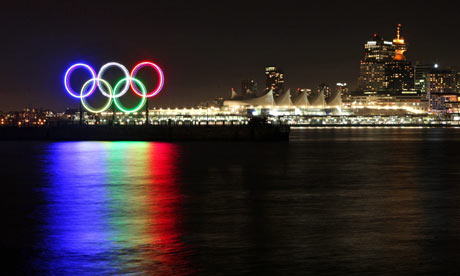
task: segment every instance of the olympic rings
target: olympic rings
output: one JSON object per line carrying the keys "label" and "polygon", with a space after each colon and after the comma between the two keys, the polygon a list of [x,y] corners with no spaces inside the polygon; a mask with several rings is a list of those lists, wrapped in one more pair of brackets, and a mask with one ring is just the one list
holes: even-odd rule
{"label": "olympic rings", "polygon": [[74,91],[72,89],[70,86],[69,79],[71,74],[76,68],[81,67],[85,68],[86,69],[91,73],[92,79],[93,79],[97,78],[96,73],[93,68],[86,64],[82,63],[78,63],[73,65],[66,71],[64,78],[64,85],[67,92],[72,96],[76,98],[88,97],[90,95],[95,91],[96,87],[96,83],[95,81],[91,87],[91,88],[87,94],[81,95],[81,94]]}
{"label": "olympic rings", "polygon": [[[147,94],[147,97],[152,97],[156,95],[161,91],[164,84],[164,75],[160,67],[157,65],[151,62],[146,61],[140,63],[135,66],[131,72],[131,78],[135,78],[135,76],[137,73],[142,67],[149,66],[155,69],[158,74],[159,78],[159,82],[156,88]],[[141,92],[136,88],[133,82],[131,82],[131,87],[136,94],[140,96],[142,96]]]}
{"label": "olympic rings", "polygon": [[[153,97],[159,94],[164,85],[164,75],[162,69],[154,63],[149,61],[145,61],[135,65],[131,72],[131,74],[122,64],[115,62],[109,62],[102,66],[97,74],[93,68],[87,64],[83,63],[76,63],[69,67],[65,73],[64,78],[64,85],[65,89],[72,97],[81,99],[82,104],[86,110],[95,113],[105,112],[111,106],[112,100],[120,111],[127,113],[132,113],[140,110],[147,100],[147,98]],[[144,67],[151,67],[157,72],[159,79],[158,83],[155,89],[147,93],[147,90],[145,86],[140,80],[135,77],[139,70]],[[70,78],[74,70],[79,68],[85,69],[90,72],[91,78],[82,85],[80,93],[73,90],[70,84]],[[117,67],[122,70],[125,77],[117,82],[114,88],[105,80],[102,77],[103,75],[109,67]],[[101,109],[94,109],[86,102],[86,98],[93,94],[98,87],[103,96],[109,98],[106,104]],[[142,98],[140,102],[136,107],[129,109],[123,106],[120,102],[119,98],[127,93],[130,87],[134,92],[136,94]]]}
{"label": "olympic rings", "polygon": [[[126,67],[116,62],[109,62],[101,67],[98,73],[98,78],[102,78],[103,73],[107,70],[107,68],[112,66],[119,67],[123,72],[125,76],[125,78],[129,78],[130,75]],[[118,96],[114,91],[113,97],[120,97],[124,95],[128,90],[130,85],[127,81],[123,89]],[[107,97],[111,97],[105,92],[103,87],[102,87],[100,82],[98,80],[98,85],[103,95]]]}
{"label": "olympic rings", "polygon": [[[81,101],[83,106],[89,111],[93,113],[100,113],[105,111],[111,106],[112,100],[112,89],[109,83],[103,79],[99,79],[95,78],[96,79],[91,79],[89,80],[82,86],[81,95],[83,95],[84,91],[89,84],[91,82],[95,83],[95,82],[99,83],[103,83],[103,85],[107,87],[109,92],[109,99],[105,106],[104,106],[100,109],[95,109],[88,105],[88,104],[85,97],[81,97]],[[102,89],[99,90],[102,92]]]}
{"label": "olympic rings", "polygon": [[144,85],[139,80],[134,78],[129,77],[121,80],[117,83],[114,89],[114,94],[116,94],[116,92],[121,83],[124,82],[129,83],[134,81],[137,85],[141,87],[142,93],[142,99],[140,103],[135,108],[131,109],[132,110],[126,108],[119,102],[118,98],[114,98],[114,102],[117,107],[117,108],[126,113],[131,113],[136,112],[145,104],[146,100],[146,89]]}

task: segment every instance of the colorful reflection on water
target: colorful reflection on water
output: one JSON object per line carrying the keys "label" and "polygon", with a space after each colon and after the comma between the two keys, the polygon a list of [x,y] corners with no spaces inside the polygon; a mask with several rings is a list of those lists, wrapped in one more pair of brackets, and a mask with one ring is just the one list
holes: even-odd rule
{"label": "colorful reflection on water", "polygon": [[181,201],[176,174],[177,145],[166,143],[129,142],[69,142],[50,144],[45,161],[49,182],[45,190],[48,202],[46,223],[43,229],[47,251],[45,250],[47,265],[43,268],[51,274],[112,274],[140,272],[174,275],[189,273],[191,269],[186,259],[188,250],[180,239],[180,207]]}

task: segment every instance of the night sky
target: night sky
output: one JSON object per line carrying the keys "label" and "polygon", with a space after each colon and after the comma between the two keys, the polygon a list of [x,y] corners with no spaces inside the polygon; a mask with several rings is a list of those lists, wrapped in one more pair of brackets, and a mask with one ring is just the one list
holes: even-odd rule
{"label": "night sky", "polygon": [[359,61],[363,55],[363,45],[376,32],[388,40],[394,37],[397,23],[403,24],[402,33],[409,45],[408,59],[412,61],[439,62],[441,66],[460,66],[460,10],[449,1],[385,1],[318,1],[312,4],[305,1],[232,1],[215,1],[211,3],[199,1],[169,1],[116,1],[0,1],[0,111],[17,110],[27,106],[51,108],[57,111],[79,106],[78,101],[68,96],[63,87],[62,78],[67,67],[77,61],[84,61],[92,65],[96,71],[106,62],[117,61],[125,65],[130,70],[138,61],[151,60],[159,64],[165,72],[166,82],[163,92],[151,101],[151,106],[174,107],[192,106],[204,100],[230,95],[230,89],[234,87],[239,90],[241,78],[254,78],[259,84],[259,94],[264,86],[264,66],[277,65],[285,70],[286,88],[315,88],[321,81],[333,85],[338,82],[346,82],[355,88],[359,70]]}

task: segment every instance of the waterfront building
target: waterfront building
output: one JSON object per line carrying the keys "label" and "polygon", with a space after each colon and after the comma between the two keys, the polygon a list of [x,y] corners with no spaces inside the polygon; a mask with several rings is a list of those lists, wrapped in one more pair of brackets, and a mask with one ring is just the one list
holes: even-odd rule
{"label": "waterfront building", "polygon": [[438,113],[460,113],[460,94],[456,93],[431,93],[430,96],[430,111]]}
{"label": "waterfront building", "polygon": [[429,101],[430,111],[440,113],[455,113],[459,112],[460,96],[458,87],[459,77],[457,70],[451,69],[441,69],[436,66],[427,74],[426,82],[426,86],[427,94]]}
{"label": "waterfront building", "polygon": [[334,106],[338,107],[342,106],[342,97],[341,90],[337,90],[331,94],[326,100],[328,106]]}
{"label": "waterfront building", "polygon": [[325,99],[324,93],[323,92],[325,91],[318,89],[316,93],[312,93],[308,98],[310,105],[318,107],[323,107],[327,106],[327,103]]}
{"label": "waterfront building", "polygon": [[254,98],[242,99],[236,99],[226,100],[223,102],[223,106],[231,107],[240,106],[274,106],[276,105],[273,94],[274,96],[273,90],[270,90],[269,92],[262,96]]}
{"label": "waterfront building", "polygon": [[266,93],[267,93],[273,89],[274,97],[279,97],[282,93],[284,90],[284,73],[282,69],[278,67],[274,66],[268,66],[265,68],[266,80],[266,85],[265,89]]}
{"label": "waterfront building", "polygon": [[294,105],[291,99],[291,95],[290,90],[289,88],[287,91],[283,93],[275,100],[277,105],[280,106],[287,107],[291,107]]}
{"label": "waterfront building", "polygon": [[311,89],[298,89],[298,92],[296,96],[292,98],[292,100],[293,104],[297,107],[308,107],[310,104],[308,98],[308,97],[311,93]]}

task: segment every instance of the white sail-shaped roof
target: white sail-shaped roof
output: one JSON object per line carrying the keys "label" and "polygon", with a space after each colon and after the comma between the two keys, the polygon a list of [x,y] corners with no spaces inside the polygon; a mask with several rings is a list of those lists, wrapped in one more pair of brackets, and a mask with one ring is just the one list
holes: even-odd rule
{"label": "white sail-shaped roof", "polygon": [[325,100],[325,97],[323,92],[321,91],[317,92],[313,92],[310,96],[308,100],[309,100],[311,106],[326,106],[327,104]]}
{"label": "white sail-shaped roof", "polygon": [[276,104],[279,106],[293,106],[293,104],[291,98],[290,89],[287,90],[287,91],[280,95],[276,101]]}
{"label": "white sail-shaped roof", "polygon": [[292,99],[293,104],[298,107],[306,107],[310,105],[306,91],[301,91],[300,94]]}
{"label": "white sail-shaped roof", "polygon": [[271,89],[268,93],[260,97],[243,100],[230,100],[224,101],[224,106],[271,106],[275,105],[275,103],[272,90]]}
{"label": "white sail-shaped roof", "polygon": [[274,105],[275,103],[273,95],[273,90],[270,90],[268,93],[260,97],[256,98],[248,99],[243,102],[245,102],[249,104],[249,105],[258,106]]}
{"label": "white sail-shaped roof", "polygon": [[239,98],[239,96],[237,92],[232,88],[232,92],[231,97],[232,100]]}
{"label": "white sail-shaped roof", "polygon": [[327,100],[327,104],[330,106],[341,106],[342,104],[342,100],[341,96],[342,96],[340,91],[337,91],[331,95]]}

